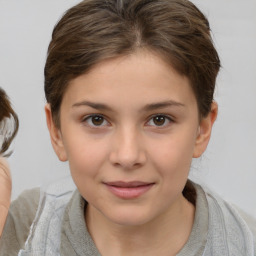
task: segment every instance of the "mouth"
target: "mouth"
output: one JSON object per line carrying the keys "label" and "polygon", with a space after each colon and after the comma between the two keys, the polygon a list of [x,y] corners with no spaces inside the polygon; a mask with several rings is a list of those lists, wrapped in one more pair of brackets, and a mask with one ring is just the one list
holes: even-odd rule
{"label": "mouth", "polygon": [[122,181],[116,181],[112,182],[107,182],[103,184],[108,188],[108,189],[111,193],[118,197],[122,199],[134,199],[140,197],[153,187],[154,183],[150,183],[139,181],[126,182]]}

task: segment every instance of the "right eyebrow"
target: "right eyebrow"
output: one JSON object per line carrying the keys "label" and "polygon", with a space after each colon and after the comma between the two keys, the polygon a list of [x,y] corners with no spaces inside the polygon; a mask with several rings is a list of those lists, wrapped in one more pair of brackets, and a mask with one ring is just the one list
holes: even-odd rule
{"label": "right eyebrow", "polygon": [[93,102],[87,101],[82,101],[77,103],[76,103],[71,106],[73,107],[88,106],[95,109],[100,110],[112,111],[113,113],[113,110],[108,106],[104,104],[100,103]]}

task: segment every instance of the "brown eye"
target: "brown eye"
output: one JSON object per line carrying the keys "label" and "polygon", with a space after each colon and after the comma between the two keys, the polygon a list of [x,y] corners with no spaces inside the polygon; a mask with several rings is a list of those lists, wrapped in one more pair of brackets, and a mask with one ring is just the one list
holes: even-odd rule
{"label": "brown eye", "polygon": [[156,127],[162,128],[167,127],[172,123],[173,123],[173,120],[169,115],[160,114],[152,116],[148,122],[147,121],[147,126]]}
{"label": "brown eye", "polygon": [[87,117],[82,121],[86,123],[87,123],[88,126],[92,127],[96,127],[107,126],[108,124],[107,120],[102,116],[100,115],[91,115]]}
{"label": "brown eye", "polygon": [[164,125],[166,121],[166,117],[164,116],[158,115],[160,116],[157,116],[153,117],[153,121],[156,126],[163,126]]}
{"label": "brown eye", "polygon": [[92,121],[93,125],[98,126],[102,125],[104,121],[104,118],[101,116],[94,116],[91,118],[91,123]]}

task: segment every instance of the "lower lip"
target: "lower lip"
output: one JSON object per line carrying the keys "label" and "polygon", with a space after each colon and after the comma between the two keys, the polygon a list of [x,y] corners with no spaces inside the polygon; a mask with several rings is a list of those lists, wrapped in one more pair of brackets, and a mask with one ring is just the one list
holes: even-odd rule
{"label": "lower lip", "polygon": [[154,184],[150,184],[136,187],[120,187],[108,185],[106,183],[107,188],[116,196],[123,199],[132,199],[140,197],[142,195],[148,191],[153,185]]}

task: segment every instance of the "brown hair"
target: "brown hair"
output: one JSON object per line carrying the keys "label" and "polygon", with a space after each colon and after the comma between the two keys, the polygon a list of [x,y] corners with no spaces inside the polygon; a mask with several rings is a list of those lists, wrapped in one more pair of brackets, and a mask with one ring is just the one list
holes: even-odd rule
{"label": "brown hair", "polygon": [[[8,136],[10,137],[4,139],[2,147],[0,149],[0,155],[4,154],[8,149],[11,143],[16,135],[18,131],[19,125],[19,123],[17,115],[14,111],[12,107],[8,97],[4,90],[0,88],[0,124],[4,119],[5,118],[13,118],[14,126],[11,136]],[[6,155],[5,156],[11,155],[10,154],[10,153]]]}
{"label": "brown hair", "polygon": [[70,81],[78,76],[87,72],[96,64],[103,60],[133,53],[140,48],[155,52],[161,56],[176,69],[179,73],[188,77],[196,97],[200,116],[204,117],[209,113],[213,99],[216,77],[220,67],[220,61],[212,41],[208,21],[204,15],[190,2],[186,0],[85,0],[68,10],[54,28],[51,41],[48,50],[48,54],[45,69],[45,93],[47,101],[50,104],[55,124],[60,127],[59,113],[63,95]]}

